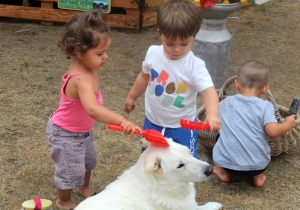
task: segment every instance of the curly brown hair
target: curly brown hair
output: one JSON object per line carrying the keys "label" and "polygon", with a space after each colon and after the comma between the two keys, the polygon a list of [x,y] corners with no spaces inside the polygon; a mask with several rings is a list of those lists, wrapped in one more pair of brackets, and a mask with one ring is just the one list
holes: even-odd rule
{"label": "curly brown hair", "polygon": [[107,39],[111,37],[111,32],[105,14],[100,10],[96,9],[92,10],[86,12],[74,15],[71,19],[66,25],[64,31],[62,32],[57,44],[67,56],[68,59],[72,58],[76,59],[80,56],[84,55],[88,50],[97,47],[99,43],[103,41],[107,42]]}
{"label": "curly brown hair", "polygon": [[200,6],[193,2],[186,0],[165,0],[159,7],[157,14],[157,23],[160,34],[165,36],[174,40],[179,36],[182,39],[186,39],[191,36],[195,37],[200,29],[202,21],[202,12]]}

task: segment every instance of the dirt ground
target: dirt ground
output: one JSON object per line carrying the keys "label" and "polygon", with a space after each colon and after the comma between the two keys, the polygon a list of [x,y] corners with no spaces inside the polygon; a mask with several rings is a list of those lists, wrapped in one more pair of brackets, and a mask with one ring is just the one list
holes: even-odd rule
{"label": "dirt ground", "polygon": [[[52,27],[42,26],[39,22],[4,18],[0,18],[0,102],[0,210],[11,210],[20,209],[23,202],[37,196],[55,201],[56,193],[53,181],[54,168],[49,154],[45,129],[48,117],[56,108],[58,104],[58,95],[62,76],[68,68],[69,62],[56,46],[56,42],[63,25],[59,23]],[[242,63],[251,59],[257,59],[267,64],[271,71],[270,88],[278,104],[288,107],[294,97],[300,97],[300,61],[299,57],[300,49],[300,18],[300,1],[290,0],[272,0],[264,4],[243,8],[232,15],[239,17],[241,21],[233,38],[230,59],[229,76],[235,75]],[[285,209],[296,210],[300,209],[300,148],[297,144],[287,152],[273,158],[266,172],[268,178],[264,187],[260,189],[253,187],[250,180],[234,178],[229,184],[221,183],[214,174],[207,182],[196,184],[197,192],[197,200],[200,205],[212,200],[224,204],[224,209],[237,210],[264,210]],[[107,64],[99,73],[105,106],[121,114],[125,115],[122,109],[125,98],[140,70],[147,49],[150,45],[161,44],[155,27],[138,34],[128,34],[121,30],[113,30],[113,39]],[[108,130],[106,125],[97,123],[94,129],[95,139],[95,144],[98,154],[98,164],[92,175],[91,187],[99,192],[127,168],[135,163],[140,153],[140,149],[138,141],[139,137],[134,136],[128,137],[116,132]],[[127,117],[142,127],[144,116],[143,98],[139,98],[137,109]],[[201,149],[198,154],[202,159],[211,163],[210,155]],[[75,190],[71,197],[77,202],[84,200]],[[228,20],[227,29],[231,32],[236,22]]]}

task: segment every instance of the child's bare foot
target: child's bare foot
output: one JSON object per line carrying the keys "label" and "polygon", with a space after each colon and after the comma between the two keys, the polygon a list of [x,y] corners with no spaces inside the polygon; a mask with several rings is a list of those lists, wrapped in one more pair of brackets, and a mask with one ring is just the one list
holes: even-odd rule
{"label": "child's bare foot", "polygon": [[87,198],[93,195],[95,195],[96,192],[92,190],[88,187],[82,187],[78,188],[79,195],[80,194],[85,198]]}
{"label": "child's bare foot", "polygon": [[77,204],[72,201],[72,199],[70,199],[66,201],[62,201],[59,199],[56,200],[56,205],[58,209],[72,209],[76,208]]}
{"label": "child's bare foot", "polygon": [[230,173],[229,173],[223,168],[219,166],[214,166],[214,168],[213,173],[217,175],[222,182],[226,182],[226,183],[230,181]]}
{"label": "child's bare foot", "polygon": [[254,186],[259,188],[263,186],[267,178],[265,177],[267,176],[262,173],[258,175],[253,177],[252,178],[252,179]]}

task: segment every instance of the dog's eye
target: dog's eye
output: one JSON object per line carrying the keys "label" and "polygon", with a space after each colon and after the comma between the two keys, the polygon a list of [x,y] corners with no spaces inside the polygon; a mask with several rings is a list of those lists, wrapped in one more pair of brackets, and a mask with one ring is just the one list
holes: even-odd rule
{"label": "dog's eye", "polygon": [[181,163],[177,166],[177,168],[181,168],[185,166],[185,164]]}

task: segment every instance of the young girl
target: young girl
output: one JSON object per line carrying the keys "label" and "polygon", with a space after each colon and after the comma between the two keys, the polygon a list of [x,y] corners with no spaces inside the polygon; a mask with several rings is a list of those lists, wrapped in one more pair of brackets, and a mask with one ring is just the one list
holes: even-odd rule
{"label": "young girl", "polygon": [[125,135],[133,134],[136,129],[141,130],[140,128],[120,115],[102,106],[102,97],[100,91],[100,86],[96,72],[103,67],[108,56],[107,51],[111,43],[111,36],[109,27],[104,15],[100,10],[93,10],[73,16],[67,25],[59,40],[58,45],[73,61],[67,72],[62,76],[62,86],[60,90],[60,103],[58,109],[50,116],[47,128],[47,136],[49,140],[50,153],[55,165],[55,172],[54,179],[57,189],[58,197],[56,201],[57,208],[71,209],[77,206],[71,199],[71,193],[72,189],[78,188],[78,192],[86,198],[96,193],[89,186],[91,171],[95,168],[97,160],[96,152],[93,143],[93,136],[91,131],[96,120],[106,124],[113,124],[123,126]]}

